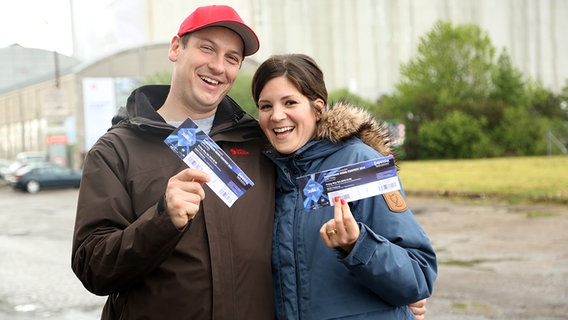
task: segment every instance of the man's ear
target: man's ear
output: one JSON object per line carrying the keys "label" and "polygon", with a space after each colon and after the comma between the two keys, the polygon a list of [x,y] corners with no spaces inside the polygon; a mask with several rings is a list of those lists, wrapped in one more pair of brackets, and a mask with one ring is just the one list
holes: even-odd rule
{"label": "man's ear", "polygon": [[181,48],[181,38],[177,35],[175,35],[172,39],[170,45],[170,47],[168,53],[168,59],[173,62],[177,61],[178,56],[180,48]]}

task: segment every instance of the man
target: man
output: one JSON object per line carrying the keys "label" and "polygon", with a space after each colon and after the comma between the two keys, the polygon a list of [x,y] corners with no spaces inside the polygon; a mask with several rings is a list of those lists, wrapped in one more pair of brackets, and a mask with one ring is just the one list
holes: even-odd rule
{"label": "man", "polygon": [[[109,295],[103,311],[102,319],[274,319],[270,258],[274,204],[274,180],[272,163],[260,153],[265,143],[257,122],[226,95],[233,85],[244,57],[255,53],[260,46],[257,37],[232,8],[225,6],[207,6],[199,8],[186,18],[171,41],[168,57],[173,62],[172,85],[143,87],[132,93],[127,103],[128,118],[115,125],[95,144],[86,157],[79,195],[72,253],[72,268],[87,290],[99,295]],[[230,209],[204,183],[209,179],[204,172],[189,168],[162,141],[186,118],[191,118],[219,144],[255,183]]]}
{"label": "man", "polygon": [[[102,319],[274,319],[274,309],[270,264],[274,207],[274,171],[272,163],[262,155],[265,138],[256,121],[226,95],[233,85],[244,57],[254,54],[260,48],[257,37],[232,8],[225,6],[205,6],[197,9],[184,20],[177,34],[171,40],[168,56],[173,63],[171,86],[146,86],[135,90],[128,99],[126,119],[119,121],[95,144],[86,156],[78,202],[72,252],[72,269],[87,289],[96,294],[109,296],[102,313]],[[162,142],[182,122],[190,117],[221,146],[255,184],[229,208],[204,184],[209,178],[204,172],[189,168]],[[412,311],[417,314],[425,312],[425,307],[418,306]]]}

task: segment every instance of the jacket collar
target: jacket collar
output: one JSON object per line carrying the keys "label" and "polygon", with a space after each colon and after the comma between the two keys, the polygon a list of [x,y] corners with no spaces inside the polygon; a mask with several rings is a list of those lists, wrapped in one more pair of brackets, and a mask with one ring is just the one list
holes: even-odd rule
{"label": "jacket collar", "polygon": [[[162,130],[166,128],[171,131],[172,127],[165,123],[165,121],[156,111],[164,104],[170,89],[170,85],[146,85],[138,88],[132,92],[127,100],[126,108],[120,108],[117,114],[113,118],[112,122],[115,126],[123,120],[122,124],[127,125],[136,126],[143,130],[151,130],[155,129]],[[222,133],[237,127],[242,131],[243,127],[251,130],[245,130],[241,136],[237,137],[233,134],[225,135],[225,139],[247,139],[251,137],[257,138],[262,134],[258,127],[258,123],[253,117],[248,114],[230,97],[226,96],[219,105],[215,114],[213,125],[210,135]]]}
{"label": "jacket collar", "polygon": [[363,142],[370,146],[384,156],[392,154],[391,137],[388,127],[384,122],[377,119],[366,109],[341,101],[329,107],[322,113],[322,117],[317,129],[316,136],[317,139],[325,139],[334,142],[344,141],[351,138],[356,137],[360,138]]}

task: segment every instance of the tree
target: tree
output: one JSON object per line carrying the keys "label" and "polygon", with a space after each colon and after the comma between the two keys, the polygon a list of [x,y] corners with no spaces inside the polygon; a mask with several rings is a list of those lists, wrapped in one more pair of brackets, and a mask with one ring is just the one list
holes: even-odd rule
{"label": "tree", "polygon": [[495,100],[500,101],[509,106],[516,107],[526,107],[525,81],[523,79],[523,74],[518,69],[514,68],[508,55],[505,50],[504,50],[498,59],[496,68],[493,74],[493,89],[490,97],[494,102]]}
{"label": "tree", "polygon": [[526,91],[528,103],[528,109],[531,114],[538,115],[553,119],[561,119],[565,121],[568,120],[568,111],[565,106],[565,101],[563,107],[563,100],[562,93],[559,95],[555,95],[549,90],[543,87],[539,81],[529,81]]}
{"label": "tree", "polygon": [[475,158],[493,156],[495,152],[498,152],[492,144],[490,138],[483,130],[486,122],[484,118],[476,119],[460,111],[456,110],[448,114],[443,118],[432,121],[425,124],[419,128],[419,145],[422,158]]}
{"label": "tree", "polygon": [[547,118],[540,116],[531,116],[526,109],[516,108],[508,108],[505,113],[501,125],[493,131],[494,139],[498,144],[502,150],[504,155],[509,156],[524,156],[542,154],[546,153],[545,139],[546,131],[549,126],[549,122]]}
{"label": "tree", "polygon": [[253,100],[252,95],[251,89],[252,79],[252,75],[243,73],[239,73],[239,74],[232,88],[228,94],[231,98],[235,100],[245,111],[257,118],[258,118],[258,110]]}
{"label": "tree", "polygon": [[406,125],[405,149],[409,159],[440,157],[479,157],[507,155],[534,155],[543,153],[542,143],[544,132],[552,127],[562,127],[559,121],[565,122],[568,117],[565,95],[556,96],[535,82],[525,79],[522,73],[512,65],[510,57],[504,49],[495,60],[495,50],[488,35],[476,25],[466,24],[454,26],[448,22],[437,22],[429,33],[420,40],[416,57],[401,67],[401,79],[392,95],[381,97],[378,110],[381,118],[399,121]]}
{"label": "tree", "polygon": [[487,34],[474,24],[466,24],[453,27],[451,23],[438,21],[430,32],[419,41],[417,57],[401,66],[401,81],[396,85],[394,95],[384,97],[379,101],[380,107],[378,111],[382,117],[391,117],[396,121],[400,121],[406,124],[407,132],[406,141],[409,145],[405,147],[409,158],[419,158],[419,130],[421,126],[437,119],[442,119],[449,113],[455,110],[483,116],[484,107],[493,91],[494,63],[495,50]]}
{"label": "tree", "polygon": [[371,112],[373,112],[377,109],[377,105],[374,103],[361,97],[358,95],[350,92],[346,88],[342,88],[333,91],[328,94],[328,104],[333,104],[339,101],[342,101],[356,105],[363,108],[367,109]]}
{"label": "tree", "polygon": [[401,67],[401,81],[396,87],[397,93],[413,99],[426,96],[433,97],[436,105],[433,112],[432,118],[436,118],[442,113],[448,112],[447,107],[466,102],[477,102],[484,101],[489,97],[492,87],[493,59],[496,52],[487,34],[482,31],[477,25],[471,24],[460,25],[454,28],[450,22],[437,22],[433,30],[420,40],[417,57]]}

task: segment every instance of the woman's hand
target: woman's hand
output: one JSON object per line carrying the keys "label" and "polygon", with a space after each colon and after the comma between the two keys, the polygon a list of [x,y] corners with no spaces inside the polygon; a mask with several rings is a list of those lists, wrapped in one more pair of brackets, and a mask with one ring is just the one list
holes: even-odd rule
{"label": "woman's hand", "polygon": [[416,318],[416,319],[420,320],[424,320],[425,318],[425,314],[427,310],[426,307],[426,303],[427,301],[428,300],[424,299],[417,302],[408,305],[408,306]]}
{"label": "woman's hand", "polygon": [[334,197],[334,218],[325,223],[320,230],[320,235],[326,246],[332,248],[339,247],[348,253],[352,250],[354,245],[360,234],[359,227],[352,214],[349,207],[344,199],[340,199],[339,197]]}

